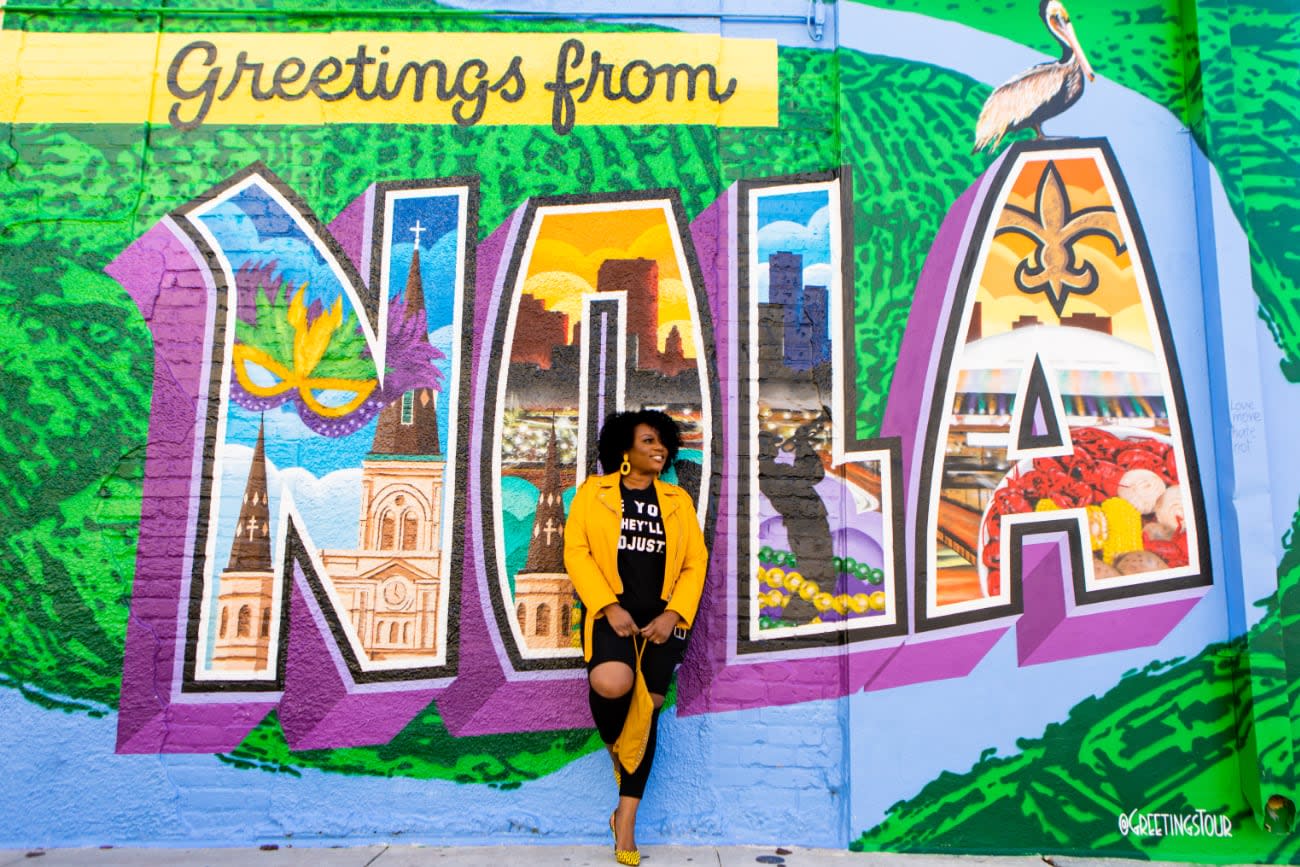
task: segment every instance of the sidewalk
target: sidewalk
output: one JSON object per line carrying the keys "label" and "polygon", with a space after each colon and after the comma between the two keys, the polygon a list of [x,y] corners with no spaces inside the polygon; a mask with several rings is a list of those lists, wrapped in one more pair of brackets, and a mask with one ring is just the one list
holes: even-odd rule
{"label": "sidewalk", "polygon": [[[0,867],[84,867],[163,867],[168,864],[206,867],[413,867],[434,864],[444,867],[548,867],[605,867],[614,863],[609,847],[579,846],[551,846],[439,847],[377,845],[342,848],[280,847],[276,849],[236,848],[179,849],[135,848],[0,850]],[[654,846],[642,849],[642,862],[653,867],[750,867],[754,865],[786,865],[790,867],[996,867],[1131,867],[1140,863],[1145,867],[1157,867],[1161,863],[1067,857],[906,855],[850,852],[845,850],[731,846],[723,847]]]}

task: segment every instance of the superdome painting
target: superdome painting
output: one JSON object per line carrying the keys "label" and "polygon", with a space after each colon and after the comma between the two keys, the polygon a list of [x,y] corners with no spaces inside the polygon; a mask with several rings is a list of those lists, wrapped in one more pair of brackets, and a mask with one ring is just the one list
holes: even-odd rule
{"label": "superdome painting", "polygon": [[951,326],[959,336],[932,424],[943,450],[926,492],[933,541],[918,549],[918,571],[926,576],[925,617],[935,619],[977,611],[1015,610],[1014,578],[1008,576],[1010,519],[1024,531],[1036,519],[1077,520],[1085,530],[1077,576],[1086,592],[1127,595],[1204,583],[1199,481],[1189,475],[1189,440],[1182,384],[1163,323],[1162,301],[1137,216],[1106,146],[1085,142],[1012,149],[996,172],[963,272],[971,282],[960,283]]}

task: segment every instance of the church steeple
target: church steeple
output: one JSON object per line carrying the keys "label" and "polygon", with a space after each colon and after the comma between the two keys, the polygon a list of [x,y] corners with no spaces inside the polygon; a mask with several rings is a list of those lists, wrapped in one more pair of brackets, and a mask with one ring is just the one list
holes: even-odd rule
{"label": "church steeple", "polygon": [[230,556],[226,572],[268,572],[272,570],[269,511],[264,439],[264,423],[259,423],[259,431],[247,480]]}
{"label": "church steeple", "polygon": [[558,443],[553,421],[547,450],[545,475],[537,506],[527,561],[522,573],[565,573],[563,532],[565,521],[563,498],[563,488],[558,460]]}
{"label": "church steeple", "polygon": [[265,672],[269,668],[275,577],[272,565],[264,424],[259,424],[259,432],[246,484],[228,564],[217,580],[217,630],[210,660],[211,669],[220,671]]}
{"label": "church steeple", "polygon": [[[432,456],[440,454],[436,408],[436,393],[430,388],[419,388],[408,392],[381,411],[371,450],[375,455]],[[426,314],[420,264],[419,236],[425,229],[417,220],[411,231],[417,236],[405,288],[405,316],[407,320],[417,316],[424,321]]]}
{"label": "church steeple", "polygon": [[518,633],[526,647],[533,650],[569,649],[580,646],[580,632],[574,629],[579,603],[571,580],[565,570],[563,555],[565,520],[563,498],[564,489],[558,457],[558,444],[555,423],[552,419],[544,474],[536,510],[527,560],[523,569],[515,575],[514,593],[515,613]]}
{"label": "church steeple", "polygon": [[416,242],[413,246],[413,255],[407,278],[404,297],[407,309],[407,319],[415,313],[425,313],[425,307],[419,256],[420,250],[418,240],[419,234],[425,230],[417,221],[412,230],[416,235]]}
{"label": "church steeple", "polygon": [[[359,532],[355,549],[321,551],[321,560],[339,601],[336,612],[362,648],[364,666],[373,663],[399,663],[403,666],[445,665],[449,551],[444,533],[446,460],[440,453],[434,389],[413,388],[381,410],[370,453],[362,461]],[[425,335],[428,331],[420,262],[419,236],[426,230],[417,219],[410,230],[416,236],[403,301],[393,299],[394,308],[403,310],[404,326]]]}

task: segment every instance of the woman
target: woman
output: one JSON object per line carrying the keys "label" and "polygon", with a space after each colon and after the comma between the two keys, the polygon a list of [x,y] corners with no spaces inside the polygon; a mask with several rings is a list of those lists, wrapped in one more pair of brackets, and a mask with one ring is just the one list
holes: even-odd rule
{"label": "woman", "polygon": [[610,821],[618,864],[637,865],[641,860],[635,841],[636,815],[649,773],[655,748],[659,712],[673,672],[685,649],[685,635],[695,617],[705,578],[708,554],[691,497],[682,489],[657,478],[676,457],[681,439],[676,423],[663,412],[646,410],[613,414],[607,420],[599,435],[599,456],[606,475],[589,477],[578,491],[570,507],[565,534],[565,565],[585,608],[584,652],[589,678],[589,697],[594,723],[609,749],[620,735],[630,707],[638,645],[644,645],[640,666],[654,704],[646,750],[639,767],[629,773],[614,763],[620,798]]}

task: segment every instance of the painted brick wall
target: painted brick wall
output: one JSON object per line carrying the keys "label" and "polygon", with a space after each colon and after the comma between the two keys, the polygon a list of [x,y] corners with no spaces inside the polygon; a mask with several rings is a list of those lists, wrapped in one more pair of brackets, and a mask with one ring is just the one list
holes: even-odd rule
{"label": "painted brick wall", "polygon": [[[616,790],[586,702],[582,602],[563,568],[564,518],[583,479],[597,474],[596,432],[612,410],[662,409],[682,426],[682,450],[664,477],[686,491],[709,545],[708,578],[666,709],[638,830],[641,843],[773,843],[894,851],[1059,852],[1198,861],[1291,861],[1295,796],[1288,646],[1296,467],[1284,445],[1295,365],[1288,167],[1258,157],[1298,115],[1248,82],[1286,82],[1294,16],[1249,4],[1124,7],[1106,0],[976,11],[911,1],[825,5],[822,36],[776,2],[751,17],[605,17],[595,6],[487,17],[440,6],[416,22],[390,8],[229,16],[196,7],[156,15],[10,4],[0,22],[6,210],[0,253],[4,299],[0,728],[15,793],[0,810],[0,846],[318,844],[400,840],[459,843],[600,841]],[[1061,96],[1024,117],[1021,69]],[[1282,47],[1255,52],[1247,32]]]}

